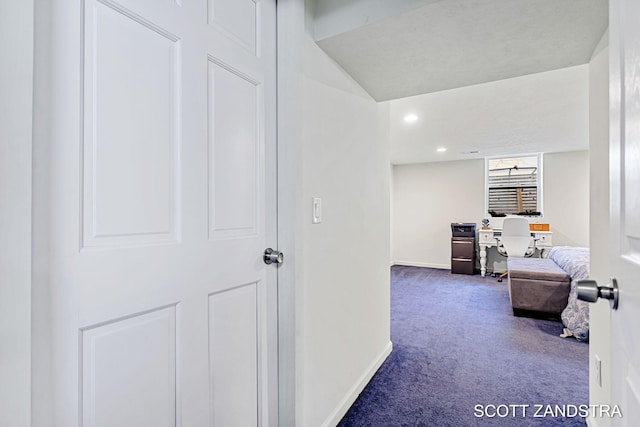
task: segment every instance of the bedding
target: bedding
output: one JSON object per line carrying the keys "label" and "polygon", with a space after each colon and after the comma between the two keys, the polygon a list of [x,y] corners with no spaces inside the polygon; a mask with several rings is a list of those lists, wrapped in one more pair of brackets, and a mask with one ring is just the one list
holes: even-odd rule
{"label": "bedding", "polygon": [[584,301],[578,300],[576,288],[578,280],[589,278],[589,249],[582,247],[557,246],[550,249],[545,257],[554,261],[557,265],[568,273],[571,278],[571,286],[567,305],[561,314],[561,318],[565,329],[563,336],[572,336],[581,341],[588,341],[589,333],[589,310],[588,303]]}

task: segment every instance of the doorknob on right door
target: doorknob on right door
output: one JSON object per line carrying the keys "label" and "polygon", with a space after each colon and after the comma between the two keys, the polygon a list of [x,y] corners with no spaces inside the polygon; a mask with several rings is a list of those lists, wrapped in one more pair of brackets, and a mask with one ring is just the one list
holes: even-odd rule
{"label": "doorknob on right door", "polygon": [[615,311],[618,307],[619,297],[619,291],[616,278],[612,278],[611,283],[606,286],[599,286],[595,280],[587,279],[577,281],[577,295],[578,299],[589,302],[596,302],[600,298],[609,299],[611,308]]}

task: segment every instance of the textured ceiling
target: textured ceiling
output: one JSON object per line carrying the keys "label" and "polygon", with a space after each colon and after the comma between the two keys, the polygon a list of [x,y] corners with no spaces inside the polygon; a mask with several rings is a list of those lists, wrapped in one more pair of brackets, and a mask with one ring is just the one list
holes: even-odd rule
{"label": "textured ceiling", "polygon": [[520,76],[587,63],[594,49],[608,25],[608,0],[443,0],[315,41],[378,101],[383,101]]}

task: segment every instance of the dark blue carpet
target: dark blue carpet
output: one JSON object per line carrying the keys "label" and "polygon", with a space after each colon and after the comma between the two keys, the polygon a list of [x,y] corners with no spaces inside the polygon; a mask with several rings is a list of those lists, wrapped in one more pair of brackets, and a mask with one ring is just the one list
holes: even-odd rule
{"label": "dark blue carpet", "polygon": [[[579,416],[571,416],[580,405],[588,405],[588,345],[571,338],[561,338],[562,324],[556,321],[513,316],[506,283],[498,283],[495,278],[451,274],[448,270],[394,266],[391,273],[391,333],[394,350],[338,425],[342,427],[373,426],[511,426],[515,425],[556,426],[585,426],[585,420]],[[476,405],[528,405],[515,407],[503,406],[499,408],[501,416],[490,417],[494,412],[490,406],[476,410]],[[544,405],[541,414],[546,417],[536,417],[537,405]],[[570,411],[564,417],[559,410]]]}

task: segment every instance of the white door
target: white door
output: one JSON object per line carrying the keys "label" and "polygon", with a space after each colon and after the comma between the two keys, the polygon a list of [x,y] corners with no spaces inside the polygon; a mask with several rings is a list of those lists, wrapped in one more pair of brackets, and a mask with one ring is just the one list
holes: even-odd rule
{"label": "white door", "polygon": [[640,417],[640,339],[638,333],[640,322],[640,3],[635,0],[610,0],[610,49],[611,145],[610,149],[612,248],[612,276],[616,277],[620,288],[620,301],[618,310],[611,312],[611,345],[612,405],[619,405],[623,417],[613,417],[613,425],[636,426]]}
{"label": "white door", "polygon": [[34,363],[33,402],[34,426],[172,427],[276,425],[277,421],[277,351],[275,266],[264,266],[261,252],[275,244],[275,0],[42,0],[37,2],[34,171]]}

